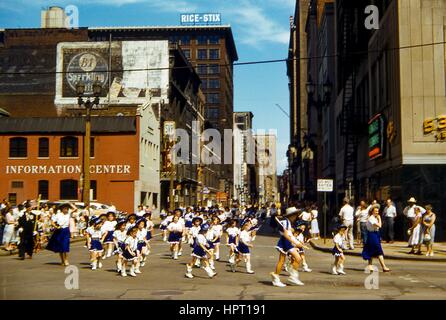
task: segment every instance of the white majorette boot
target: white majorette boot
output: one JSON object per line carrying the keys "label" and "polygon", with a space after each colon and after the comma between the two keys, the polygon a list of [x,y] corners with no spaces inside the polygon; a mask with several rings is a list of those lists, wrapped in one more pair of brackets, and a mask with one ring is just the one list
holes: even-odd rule
{"label": "white majorette boot", "polygon": [[337,272],[337,270],[336,265],[333,265],[332,267],[331,274],[336,275],[340,274]]}
{"label": "white majorette boot", "polygon": [[132,265],[130,269],[129,275],[133,277],[136,277],[135,271],[135,267]]}
{"label": "white majorette boot", "polygon": [[230,267],[232,272],[235,273],[236,271],[237,265],[234,263],[236,262],[232,263],[231,262]]}
{"label": "white majorette boot", "polygon": [[217,274],[208,266],[209,267],[203,267],[203,268],[206,272],[209,277],[212,278]]}
{"label": "white majorette boot", "polygon": [[112,256],[112,251],[110,248],[107,253],[107,258],[108,258]]}
{"label": "white majorette boot", "polygon": [[231,254],[229,257],[228,261],[230,264],[234,264],[235,262],[235,254]]}
{"label": "white majorette boot", "polygon": [[284,265],[284,268],[286,272],[289,272],[289,269],[293,268],[291,266],[291,265],[290,261],[287,259]]}
{"label": "white majorette boot", "polygon": [[209,263],[211,269],[214,270],[215,270],[215,268],[214,261],[212,260],[210,260]]}
{"label": "white majorette boot", "polygon": [[97,261],[95,260],[92,264],[92,268],[90,269],[95,270],[97,269]]}
{"label": "white majorette boot", "polygon": [[188,278],[192,278],[194,277],[192,273],[192,267],[191,267],[188,265],[186,265],[187,270],[185,276]]}
{"label": "white majorette boot", "polygon": [[178,259],[178,252],[176,251],[174,251],[173,255],[173,259],[176,260]]}
{"label": "white majorette boot", "polygon": [[341,275],[346,275],[345,271],[344,273],[344,268],[343,264],[340,264],[339,268],[336,269],[337,273]]}
{"label": "white majorette boot", "polygon": [[301,286],[305,285],[304,284],[303,282],[299,280],[299,276],[298,271],[293,268],[290,268],[289,271],[290,277],[289,275],[288,281],[293,284]]}
{"label": "white majorette boot", "polygon": [[117,262],[116,264],[117,272],[120,273],[122,268],[122,266],[121,262]]}
{"label": "white majorette boot", "polygon": [[280,279],[279,275],[275,274],[276,273],[272,272],[270,274],[272,278],[272,282],[273,286],[280,287],[286,287],[286,284],[282,283]]}
{"label": "white majorette boot", "polygon": [[122,268],[121,273],[122,278],[123,277],[127,277],[126,269],[124,268]]}
{"label": "white majorette boot", "polygon": [[252,274],[256,273],[251,269],[251,263],[247,263],[246,266],[246,270],[248,274]]}
{"label": "white majorette boot", "polygon": [[195,263],[195,267],[200,268],[201,266],[201,260],[199,259],[197,259]]}
{"label": "white majorette boot", "polygon": [[303,265],[303,271],[306,272],[312,272],[312,268],[311,270],[306,263],[304,264]]}
{"label": "white majorette boot", "polygon": [[182,256],[182,249],[178,251],[180,252],[177,253],[177,256]]}

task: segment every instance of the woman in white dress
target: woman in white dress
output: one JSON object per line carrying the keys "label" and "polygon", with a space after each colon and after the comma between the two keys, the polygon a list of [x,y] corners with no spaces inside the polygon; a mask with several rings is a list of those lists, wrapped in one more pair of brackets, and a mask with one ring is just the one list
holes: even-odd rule
{"label": "woman in white dress", "polygon": [[418,206],[415,209],[415,216],[414,221],[412,226],[409,230],[410,236],[409,240],[409,244],[412,248],[409,254],[414,254],[421,255],[422,234],[422,217],[421,210]]}
{"label": "woman in white dress", "polygon": [[14,242],[15,236],[15,226],[17,225],[17,221],[13,214],[13,210],[14,209],[10,208],[7,213],[5,217],[5,224],[3,236],[3,243],[5,246],[5,250],[10,251],[14,250],[13,249],[11,245],[12,242]]}
{"label": "woman in white dress", "polygon": [[311,222],[311,228],[310,233],[311,231],[311,237],[315,239],[318,239],[320,232],[318,222],[318,212],[317,207],[313,205],[312,207],[311,214],[312,219]]}

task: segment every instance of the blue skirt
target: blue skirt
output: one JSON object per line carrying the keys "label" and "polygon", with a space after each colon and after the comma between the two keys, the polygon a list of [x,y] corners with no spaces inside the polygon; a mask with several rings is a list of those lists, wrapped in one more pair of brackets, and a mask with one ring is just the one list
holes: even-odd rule
{"label": "blue skirt", "polygon": [[160,225],[160,230],[166,230],[167,228],[168,227],[164,225]]}
{"label": "blue skirt", "polygon": [[100,252],[104,251],[103,250],[103,247],[99,239],[92,239],[91,242],[90,246],[89,251]]}
{"label": "blue skirt", "polygon": [[198,258],[206,258],[206,253],[201,246],[197,244],[196,246],[195,244],[191,255]]}
{"label": "blue skirt", "polygon": [[229,244],[236,244],[236,236],[229,236],[228,241]]}
{"label": "blue skirt", "polygon": [[185,223],[185,227],[187,228],[191,228],[192,226],[192,220],[186,220]]}
{"label": "blue skirt", "polygon": [[130,261],[131,261],[137,258],[136,254],[135,256],[131,255],[129,251],[125,249],[124,250],[123,255],[122,255],[125,260]]}
{"label": "blue skirt", "polygon": [[295,248],[292,243],[285,238],[286,237],[281,236],[276,246],[276,249],[280,251],[281,253],[286,254],[290,253],[291,251],[295,249]]}
{"label": "blue skirt", "polygon": [[57,229],[56,229],[50,239],[46,248],[47,249],[54,252],[59,253],[65,253],[70,251],[70,231],[68,227],[65,228]]}
{"label": "blue skirt", "polygon": [[137,247],[137,251],[141,252],[143,248],[144,246],[145,248],[146,244],[145,242],[138,242]]}
{"label": "blue skirt", "polygon": [[215,247],[213,242],[209,240],[208,239],[207,246],[209,250],[214,249],[214,247]]}
{"label": "blue skirt", "polygon": [[171,232],[169,233],[168,242],[172,244],[179,243],[181,242],[182,234],[183,233],[179,233]]}
{"label": "blue skirt", "polygon": [[250,253],[249,247],[243,243],[241,242],[240,242],[237,248],[237,251],[242,254],[245,255],[249,255]]}
{"label": "blue skirt", "polygon": [[112,253],[117,254],[122,254],[125,250],[125,243],[123,242],[118,242],[118,246],[114,252]]}
{"label": "blue skirt", "polygon": [[218,238],[214,241],[213,240],[213,244],[220,244],[221,240],[220,237]]}
{"label": "blue skirt", "polygon": [[332,254],[337,257],[341,256],[342,254],[335,245],[334,248],[332,250]]}
{"label": "blue skirt", "polygon": [[113,235],[114,231],[108,231],[106,236],[104,240],[104,243],[113,243],[113,238],[114,240]]}
{"label": "blue skirt", "polygon": [[146,235],[146,240],[148,240],[148,241],[152,239],[152,235],[151,231],[148,231]]}
{"label": "blue skirt", "polygon": [[367,232],[367,240],[365,244],[362,252],[362,256],[364,260],[369,260],[374,257],[377,257],[384,254],[382,248],[381,243],[381,239],[379,231],[372,232],[368,231]]}

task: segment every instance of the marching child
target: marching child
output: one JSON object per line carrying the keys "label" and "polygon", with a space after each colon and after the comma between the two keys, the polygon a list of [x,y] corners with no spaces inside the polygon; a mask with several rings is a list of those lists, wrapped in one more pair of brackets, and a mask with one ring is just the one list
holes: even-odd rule
{"label": "marching child", "polygon": [[116,251],[115,249],[115,254],[117,254],[117,262],[116,264],[118,273],[121,273],[123,261],[123,253],[125,249],[125,242],[127,235],[127,233],[125,229],[126,225],[126,220],[122,220],[117,223],[116,228],[113,234],[113,240],[115,245]]}
{"label": "marching child", "polygon": [[220,247],[221,237],[223,233],[223,227],[222,227],[220,218],[216,215],[212,218],[211,232],[212,232],[214,237],[213,241],[214,247],[214,252],[215,260],[218,261],[220,260]]}
{"label": "marching child", "polygon": [[150,241],[151,240],[153,236],[154,224],[152,220],[151,221],[151,216],[152,216],[151,212],[149,212],[144,215],[144,216],[146,220],[146,227],[147,231],[146,238],[146,257],[149,255],[151,250]]}
{"label": "marching child", "polygon": [[345,256],[342,249],[345,235],[345,232],[348,226],[342,225],[338,228],[338,230],[333,239],[334,245],[334,247],[332,251],[335,258],[334,265],[333,263],[331,273],[334,275],[345,275],[343,262],[344,264],[345,260]]}
{"label": "marching child", "polygon": [[[203,219],[201,217],[197,216],[198,217],[193,218],[192,222],[192,226],[189,231],[189,243],[192,249],[194,248],[194,245],[200,232],[202,223],[203,223]],[[201,264],[200,259],[196,259],[195,264],[196,267],[200,267]]]}
{"label": "marching child", "polygon": [[140,268],[140,266],[144,266],[145,264],[146,257],[147,241],[146,237],[147,237],[146,221],[144,218],[140,218],[137,222],[136,227],[138,228],[137,235],[137,241],[138,239],[137,248],[137,258],[135,268],[135,273],[137,274],[141,273]]}
{"label": "marching child", "polygon": [[169,212],[162,222],[160,224],[160,230],[164,231],[163,232],[163,241],[166,242],[167,240],[167,233],[168,235],[167,226],[172,222],[173,218],[173,215]]}
{"label": "marching child", "polygon": [[102,268],[102,264],[100,261],[103,252],[103,248],[102,244],[107,234],[102,230],[103,221],[98,218],[93,221],[93,226],[87,230],[87,238],[89,250],[91,254],[91,260],[92,270],[96,270],[98,268]]}
{"label": "marching child", "polygon": [[229,263],[234,265],[235,261],[236,249],[238,245],[238,239],[240,232],[239,228],[237,226],[237,221],[236,219],[232,219],[229,224],[229,226],[226,230],[227,240],[226,245],[229,246]]}
{"label": "marching child", "polygon": [[193,278],[192,269],[198,258],[202,262],[203,268],[206,272],[209,277],[212,278],[217,274],[210,267],[209,263],[208,258],[211,254],[208,248],[209,243],[205,235],[209,229],[209,224],[203,224],[200,229],[199,233],[194,244],[193,249],[191,256],[192,256],[191,262],[186,265],[187,270],[186,271],[186,278]]}
{"label": "marching child", "polygon": [[113,234],[117,223],[116,221],[116,217],[114,212],[111,211],[107,213],[107,220],[103,223],[102,228],[103,232],[106,233],[105,239],[104,241],[106,253],[105,253],[103,258],[105,259],[106,258],[111,257],[113,250],[114,245],[113,240]]}
{"label": "marching child", "polygon": [[231,264],[231,268],[232,272],[236,272],[236,268],[239,262],[243,259],[246,264],[246,270],[248,274],[253,274],[254,272],[251,267],[250,254],[250,250],[253,246],[252,241],[252,235],[250,230],[252,226],[251,222],[248,219],[242,226],[239,238],[239,242],[236,250],[237,252],[237,256],[235,262]]}
{"label": "marching child", "polygon": [[138,227],[131,227],[127,233],[127,237],[125,241],[125,248],[123,254],[123,263],[121,273],[122,276],[125,277],[127,276],[126,272],[127,262],[131,263],[129,275],[136,278],[135,269],[137,258],[137,247],[138,241],[137,237]]}
{"label": "marching child", "polygon": [[172,258],[176,260],[178,259],[179,246],[181,241],[182,241],[183,231],[183,224],[178,220],[180,219],[176,214],[173,218],[172,222],[167,226],[167,231],[169,232],[168,241],[170,244],[170,250],[172,254]]}
{"label": "marching child", "polygon": [[307,247],[305,245],[305,239],[304,235],[306,227],[306,225],[304,221],[300,221],[296,224],[296,228],[294,230],[294,236],[298,242],[303,246],[297,249],[299,255],[302,260],[303,271],[306,272],[312,272],[312,269],[309,268],[307,263],[306,260],[305,254],[305,250]]}
{"label": "marching child", "polygon": [[133,213],[134,214],[130,214],[127,218],[126,229],[126,231],[128,231],[136,225],[137,215]]}

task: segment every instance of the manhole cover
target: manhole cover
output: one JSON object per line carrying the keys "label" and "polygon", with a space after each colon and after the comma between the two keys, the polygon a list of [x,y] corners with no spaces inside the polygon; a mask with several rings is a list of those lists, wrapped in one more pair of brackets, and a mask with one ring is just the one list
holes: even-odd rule
{"label": "manhole cover", "polygon": [[172,290],[170,291],[158,291],[152,292],[152,295],[163,295],[167,296],[174,295],[180,295],[184,293],[181,291],[176,290]]}

